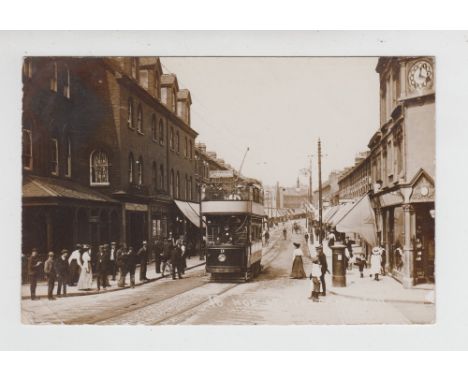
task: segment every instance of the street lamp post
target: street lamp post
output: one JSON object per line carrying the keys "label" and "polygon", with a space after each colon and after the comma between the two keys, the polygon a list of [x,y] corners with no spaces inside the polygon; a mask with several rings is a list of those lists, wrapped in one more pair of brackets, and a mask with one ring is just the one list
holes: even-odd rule
{"label": "street lamp post", "polygon": [[318,179],[319,185],[318,189],[319,193],[319,242],[321,245],[323,240],[322,221],[322,191],[321,170],[321,142],[319,137],[318,142]]}

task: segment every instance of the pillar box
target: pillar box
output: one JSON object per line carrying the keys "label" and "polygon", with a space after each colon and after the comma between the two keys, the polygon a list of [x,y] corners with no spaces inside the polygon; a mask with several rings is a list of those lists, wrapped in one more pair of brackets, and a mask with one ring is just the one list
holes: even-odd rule
{"label": "pillar box", "polygon": [[345,254],[345,250],[346,246],[341,244],[336,244],[331,246],[332,252],[332,283],[333,287],[346,287],[346,269]]}

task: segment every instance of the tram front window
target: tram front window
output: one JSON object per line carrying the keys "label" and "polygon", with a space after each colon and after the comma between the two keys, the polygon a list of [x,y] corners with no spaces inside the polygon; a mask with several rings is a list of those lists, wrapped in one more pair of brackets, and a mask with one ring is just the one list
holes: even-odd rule
{"label": "tram front window", "polygon": [[207,218],[208,242],[208,246],[215,246],[219,245],[228,246],[238,246],[247,244],[247,224],[248,218],[245,216],[213,216]]}

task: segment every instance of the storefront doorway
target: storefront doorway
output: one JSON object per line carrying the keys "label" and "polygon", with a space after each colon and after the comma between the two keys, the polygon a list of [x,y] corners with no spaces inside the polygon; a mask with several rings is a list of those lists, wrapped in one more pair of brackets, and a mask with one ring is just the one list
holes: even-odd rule
{"label": "storefront doorway", "polygon": [[415,204],[416,223],[413,247],[414,251],[414,277],[415,283],[434,282],[435,274],[435,221],[433,216],[434,214],[434,203],[422,203],[420,204]]}

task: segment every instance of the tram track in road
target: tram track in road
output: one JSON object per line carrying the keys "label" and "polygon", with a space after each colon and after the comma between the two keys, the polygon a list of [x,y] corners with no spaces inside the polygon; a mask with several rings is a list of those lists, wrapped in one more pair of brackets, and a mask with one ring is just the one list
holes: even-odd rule
{"label": "tram track in road", "polygon": [[[110,314],[105,317],[94,321],[91,323],[100,325],[123,324],[132,324],[161,325],[174,323],[178,323],[180,317],[184,317],[223,295],[235,288],[247,284],[241,283],[209,282],[206,278],[201,285],[180,292],[160,300],[145,304],[140,304],[131,309],[127,309],[116,314]],[[282,252],[282,244],[290,241],[282,241],[279,234],[277,236],[267,250],[264,258],[263,271],[267,269],[270,265]]]}
{"label": "tram track in road", "polygon": [[[170,315],[152,322],[148,325],[164,325],[177,324],[185,319],[184,316],[193,311],[194,312],[205,305],[212,303],[215,297],[218,298],[223,295],[234,289],[249,283],[237,283],[227,287],[215,294],[213,294],[202,300]],[[265,264],[262,265],[262,272],[268,269],[272,262],[282,253],[281,248],[281,244],[285,243],[291,240],[281,241],[281,236],[278,234],[275,241],[268,250],[267,253],[268,255],[273,249],[277,249],[274,255],[267,259],[265,259]],[[182,316],[182,320],[177,321],[177,318]]]}

